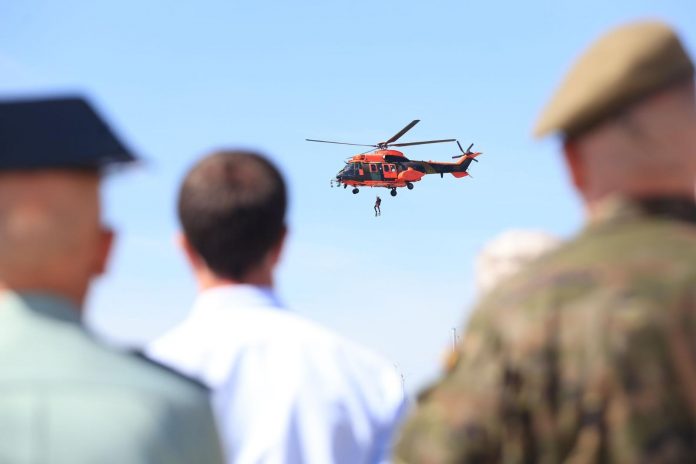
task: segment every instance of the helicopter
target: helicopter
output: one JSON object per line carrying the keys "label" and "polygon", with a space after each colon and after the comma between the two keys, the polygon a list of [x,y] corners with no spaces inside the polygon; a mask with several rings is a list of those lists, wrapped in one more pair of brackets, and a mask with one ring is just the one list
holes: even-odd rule
{"label": "helicopter", "polygon": [[[345,188],[352,186],[352,193],[357,194],[360,186],[381,187],[390,189],[391,196],[397,196],[397,188],[405,187],[411,191],[414,187],[414,183],[420,181],[426,174],[439,174],[443,178],[445,173],[450,173],[456,178],[461,178],[469,176],[468,169],[472,161],[479,162],[476,158],[482,152],[472,152],[473,142],[465,151],[457,139],[447,139],[400,143],[394,143],[421,121],[414,120],[387,140],[374,144],[360,144],[311,139],[305,141],[367,147],[371,149],[347,159],[346,164],[331,181],[331,187],[334,183]],[[390,147],[401,147],[448,142],[456,142],[461,153],[451,157],[460,161],[454,162],[443,162],[410,160],[401,151],[390,149]]]}

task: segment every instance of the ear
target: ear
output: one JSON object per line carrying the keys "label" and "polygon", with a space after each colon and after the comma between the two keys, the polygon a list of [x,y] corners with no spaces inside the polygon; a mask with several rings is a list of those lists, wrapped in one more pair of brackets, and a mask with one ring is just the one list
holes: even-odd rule
{"label": "ear", "polygon": [[189,265],[196,271],[203,267],[206,267],[204,262],[195,250],[183,232],[178,232],[175,238],[175,241],[178,247],[183,253]]}
{"label": "ear", "polygon": [[105,274],[115,238],[115,232],[111,229],[107,227],[102,227],[99,232],[97,248],[98,246],[94,272],[95,275],[100,275]]}
{"label": "ear", "polygon": [[270,250],[270,254],[271,264],[274,268],[278,264],[281,255],[284,249],[285,244],[288,231],[287,226],[284,225],[279,239],[276,245]]}
{"label": "ear", "polygon": [[578,150],[577,143],[572,140],[565,140],[563,144],[563,150],[567,167],[571,176],[572,182],[573,184],[579,192],[583,192],[586,185],[586,178],[583,160]]}

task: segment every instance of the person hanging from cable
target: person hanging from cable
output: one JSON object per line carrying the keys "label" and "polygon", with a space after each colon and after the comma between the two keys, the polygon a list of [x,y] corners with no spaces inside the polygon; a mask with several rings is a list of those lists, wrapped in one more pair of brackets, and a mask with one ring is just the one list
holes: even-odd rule
{"label": "person hanging from cable", "polygon": [[375,212],[375,216],[381,216],[381,211],[380,207],[381,203],[381,198],[378,196],[377,195],[374,207]]}

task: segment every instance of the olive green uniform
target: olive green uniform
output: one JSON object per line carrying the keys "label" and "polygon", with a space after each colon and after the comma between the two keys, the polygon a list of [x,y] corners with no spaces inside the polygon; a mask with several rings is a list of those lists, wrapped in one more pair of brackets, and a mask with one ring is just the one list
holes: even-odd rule
{"label": "olive green uniform", "polygon": [[95,342],[79,323],[77,309],[66,300],[47,295],[1,292],[0,297],[0,463],[64,463],[69,464],[92,463],[159,463],[166,464],[189,463],[223,463],[212,415],[204,388],[141,358],[113,350]]}
{"label": "olive green uniform", "polygon": [[569,244],[541,259],[495,291],[478,306],[463,341],[457,365],[424,398],[404,430],[396,452],[397,462],[422,463],[490,462],[545,462],[692,462],[696,454],[696,208],[692,200],[653,200],[638,202],[613,199],[603,203],[598,219]]}
{"label": "olive green uniform", "polygon": [[[536,262],[491,293],[474,312],[453,370],[423,395],[420,406],[405,427],[395,451],[397,462],[437,464],[467,462],[544,463],[626,462],[653,463],[696,462],[696,202],[684,191],[684,198],[661,198],[658,190],[650,197],[630,200],[606,195],[592,205],[593,221],[577,238]],[[694,78],[694,66],[674,31],[663,22],[643,21],[617,27],[598,40],[578,59],[542,113],[534,131],[537,136],[561,132],[569,146],[605,123],[618,121],[632,105],[665,88]]]}

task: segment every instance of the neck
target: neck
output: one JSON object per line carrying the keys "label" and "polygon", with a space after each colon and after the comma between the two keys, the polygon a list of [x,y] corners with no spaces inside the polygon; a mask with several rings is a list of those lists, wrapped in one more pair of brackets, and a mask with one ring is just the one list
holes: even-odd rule
{"label": "neck", "polygon": [[271,271],[264,272],[256,271],[249,272],[242,279],[235,279],[219,276],[213,273],[210,270],[206,269],[197,272],[196,279],[198,283],[199,291],[202,291],[222,286],[239,285],[251,285],[259,287],[264,287],[273,288],[273,276]]}
{"label": "neck", "polygon": [[637,183],[634,185],[625,185],[624,188],[618,189],[614,188],[605,190],[586,190],[581,193],[583,197],[587,214],[590,218],[594,217],[596,210],[602,206],[606,201],[612,198],[623,198],[640,202],[647,200],[676,199],[696,201],[694,190],[694,183],[692,179],[685,180],[681,182],[676,178],[671,181],[667,181],[660,183],[654,180],[651,186],[646,183]]}
{"label": "neck", "polygon": [[17,293],[38,293],[58,296],[66,299],[73,303],[75,308],[80,315],[83,313],[83,308],[86,295],[86,288],[77,288],[54,285],[38,285],[27,282],[6,282],[0,282],[0,292],[7,291]]}
{"label": "neck", "polygon": [[626,201],[638,208],[646,214],[652,216],[687,217],[692,223],[696,215],[696,200],[693,193],[689,194],[679,192],[677,193],[665,193],[645,195],[609,195],[594,203],[586,203],[586,210],[588,219],[591,223],[603,216],[607,207],[611,208],[609,205],[621,203]]}

